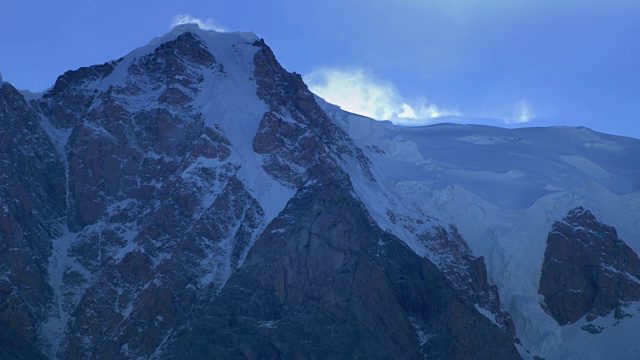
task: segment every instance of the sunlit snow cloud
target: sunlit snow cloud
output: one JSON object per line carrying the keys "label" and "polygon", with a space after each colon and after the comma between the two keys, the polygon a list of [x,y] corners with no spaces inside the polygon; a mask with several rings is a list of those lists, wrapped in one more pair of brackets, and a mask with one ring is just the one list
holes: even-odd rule
{"label": "sunlit snow cloud", "polygon": [[176,15],[173,19],[171,24],[171,28],[181,25],[188,24],[197,24],[201,29],[206,30],[213,30],[219,32],[227,32],[228,30],[221,26],[216,23],[213,18],[208,18],[205,20],[193,17],[187,14],[179,14],[181,15]]}
{"label": "sunlit snow cloud", "polygon": [[532,110],[531,105],[523,100],[515,104],[514,107],[516,114],[515,118],[511,119],[510,123],[525,123],[530,121],[535,115]]}
{"label": "sunlit snow cloud", "polygon": [[404,98],[392,84],[386,83],[378,79],[369,72],[359,68],[346,70],[338,69],[322,68],[305,75],[304,79],[312,92],[347,111],[380,120],[390,120],[395,123],[416,125],[420,124],[433,123],[435,118],[443,116],[455,116],[460,115],[456,109],[444,109],[423,99],[412,100]]}
{"label": "sunlit snow cloud", "polygon": [[485,117],[501,119],[505,124],[522,124],[530,122],[536,117],[532,105],[528,102],[524,100],[520,100],[510,105],[505,105],[493,110],[487,114],[485,114]]}

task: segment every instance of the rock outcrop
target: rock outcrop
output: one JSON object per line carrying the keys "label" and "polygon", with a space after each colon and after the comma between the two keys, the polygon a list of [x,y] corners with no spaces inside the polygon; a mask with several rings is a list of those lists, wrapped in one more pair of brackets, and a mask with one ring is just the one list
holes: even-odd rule
{"label": "rock outcrop", "polygon": [[544,308],[562,325],[575,322],[586,315],[587,321],[591,321],[600,316],[605,316],[614,311],[617,318],[625,316],[624,306],[633,301],[640,301],[640,262],[636,253],[619,238],[614,228],[598,221],[590,211],[580,207],[570,211],[564,219],[555,223],[548,237],[538,293],[544,296]]}
{"label": "rock outcrop", "polygon": [[457,290],[461,297],[475,306],[486,315],[508,335],[515,337],[515,326],[509,314],[501,309],[500,299],[497,287],[489,282],[484,258],[474,256],[455,226],[450,225],[448,229],[437,225],[427,232],[420,233],[419,238],[424,246],[429,250],[429,256]]}

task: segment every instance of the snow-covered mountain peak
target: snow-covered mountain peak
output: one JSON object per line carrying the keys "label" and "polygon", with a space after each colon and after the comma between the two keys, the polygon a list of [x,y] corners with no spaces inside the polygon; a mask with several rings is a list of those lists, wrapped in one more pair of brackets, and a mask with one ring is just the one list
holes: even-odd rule
{"label": "snow-covered mountain peak", "polygon": [[[193,345],[189,337],[222,332],[200,343],[247,350],[249,355],[268,349],[287,355],[303,341],[315,347],[327,340],[325,325],[348,322],[350,314],[363,317],[352,325],[366,324],[366,334],[373,330],[376,339],[389,339],[411,353],[449,358],[453,339],[462,351],[478,346],[490,352],[502,347],[504,358],[515,358],[514,336],[534,355],[550,356],[559,349],[571,356],[585,355],[575,345],[565,346],[562,326],[545,312],[538,291],[547,236],[557,220],[581,217],[572,228],[589,236],[592,216],[602,220],[603,234],[611,224],[634,251],[640,249],[640,176],[636,160],[640,155],[640,141],[569,127],[508,129],[487,126],[444,124],[422,127],[403,127],[351,114],[311,94],[299,75],[284,70],[269,47],[253,33],[215,32],[186,23],[117,60],[64,73],[44,95],[19,93],[8,84],[0,87],[0,124],[7,134],[0,136],[0,172],[5,174],[0,196],[0,266],[0,293],[10,293],[9,302],[0,303],[0,320],[26,323],[23,333],[51,357],[100,354],[112,358],[170,358]],[[340,334],[323,350],[352,349],[349,333]],[[401,350],[374,349],[377,341],[361,344],[364,351],[406,353]],[[317,334],[300,332],[310,324],[323,324]],[[444,337],[440,329],[454,329],[456,339]],[[28,291],[20,283],[35,278]],[[376,321],[394,318],[394,326]],[[237,343],[253,336],[256,343]],[[14,232],[14,223],[27,230]],[[636,324],[625,318],[621,325]]]}
{"label": "snow-covered mountain peak", "polygon": [[[169,32],[132,51],[119,59],[107,62],[101,65],[90,66],[67,72],[59,77],[54,85],[41,95],[45,98],[50,98],[63,91],[82,92],[93,98],[93,91],[107,92],[114,88],[121,88],[138,81],[139,75],[148,76],[150,71],[166,77],[181,79],[186,71],[194,75],[193,68],[201,68],[198,75],[206,78],[210,76],[201,71],[213,67],[228,77],[235,77],[237,81],[249,81],[253,74],[253,56],[258,49],[255,45],[259,37],[252,33],[232,32],[220,32],[202,29],[195,24],[184,24],[174,28]],[[153,69],[138,66],[141,61],[145,61],[147,67],[151,66]],[[159,82],[159,78],[153,82]]]}
{"label": "snow-covered mountain peak", "polygon": [[241,37],[247,41],[252,42],[256,41],[260,39],[254,32],[230,31],[218,31],[211,29],[205,29],[201,28],[198,24],[194,23],[187,23],[178,25],[172,28],[170,32],[163,36],[153,40],[156,41],[161,41],[162,38],[175,34],[179,35],[186,32],[191,32],[195,34],[209,36],[215,36],[218,34],[228,34],[236,35]]}
{"label": "snow-covered mountain peak", "polygon": [[[170,31],[163,35],[153,39],[144,47],[149,46],[153,47],[165,42],[174,40],[177,37],[188,32],[192,33],[204,39],[208,37],[224,37],[231,38],[235,37],[243,39],[246,42],[252,43],[260,39],[254,32],[246,32],[234,31],[230,32],[224,31],[218,31],[210,29],[202,29],[198,24],[192,23],[187,23],[173,27]],[[132,52],[135,52],[137,49]]]}
{"label": "snow-covered mountain peak", "polygon": [[[204,30],[193,24],[185,24],[176,27],[171,31],[163,36],[153,40],[148,44],[133,51],[124,57],[122,63],[118,65],[119,69],[127,69],[133,61],[158,51],[158,48],[165,44],[177,42],[185,45],[189,42],[194,43],[202,43],[207,52],[211,54],[226,71],[233,70],[240,70],[241,74],[232,71],[229,75],[233,76],[240,75],[245,78],[251,77],[252,70],[251,65],[256,49],[253,45],[258,39],[256,35],[247,35],[247,33],[227,32],[218,32],[211,30]],[[190,58],[190,53],[177,53],[183,60],[192,62],[196,65],[209,65],[206,61],[202,63],[203,58]],[[118,71],[114,71],[113,81],[117,81]],[[190,51],[187,46],[183,51]],[[245,66],[241,68],[237,66],[241,64]]]}
{"label": "snow-covered mountain peak", "polygon": [[135,54],[139,56],[141,52],[147,52],[152,51],[161,44],[174,40],[183,34],[190,33],[198,37],[206,43],[212,53],[223,51],[229,46],[248,45],[253,44],[260,39],[254,32],[224,32],[200,28],[197,24],[192,23],[188,23],[176,26],[164,35],[153,39],[150,43],[131,52],[131,54]]}

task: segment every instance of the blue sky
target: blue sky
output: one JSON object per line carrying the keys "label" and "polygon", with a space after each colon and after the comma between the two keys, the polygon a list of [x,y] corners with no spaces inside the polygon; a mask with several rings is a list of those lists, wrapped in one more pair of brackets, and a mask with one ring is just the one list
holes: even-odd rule
{"label": "blue sky", "polygon": [[476,122],[509,126],[583,125],[601,131],[640,138],[640,4],[637,0],[582,1],[518,0],[460,0],[438,1],[423,0],[225,1],[208,0],[204,1],[30,1],[0,2],[0,71],[5,79],[19,88],[40,91],[50,86],[64,71],[117,58],[167,32],[178,15],[190,15],[213,27],[228,30],[253,31],[267,41],[282,64],[290,71],[301,73],[314,91],[349,110],[402,123],[415,124],[439,122],[436,116],[447,116],[447,121]]}

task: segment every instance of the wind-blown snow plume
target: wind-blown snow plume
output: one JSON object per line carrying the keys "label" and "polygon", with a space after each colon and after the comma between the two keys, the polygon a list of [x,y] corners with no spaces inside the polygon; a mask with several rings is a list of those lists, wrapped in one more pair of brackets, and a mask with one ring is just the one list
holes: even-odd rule
{"label": "wind-blown snow plume", "polygon": [[371,73],[360,68],[345,70],[322,68],[305,75],[304,79],[312,91],[329,102],[338,105],[345,110],[380,120],[390,120],[396,123],[414,125],[432,123],[434,117],[459,115],[459,111],[452,109],[443,109],[423,98],[409,100],[403,97],[393,85],[379,80]]}
{"label": "wind-blown snow plume", "polygon": [[187,14],[181,14],[174,17],[171,24],[171,28],[181,25],[188,24],[197,24],[201,29],[206,30],[213,30],[219,32],[227,32],[227,29],[217,24],[213,18],[208,18],[205,20],[193,17]]}
{"label": "wind-blown snow plume", "polygon": [[516,117],[507,122],[514,123],[525,123],[530,121],[535,116],[529,104],[523,100],[518,102],[514,105],[514,109],[516,112]]}
{"label": "wind-blown snow plume", "polygon": [[532,121],[540,114],[536,114],[533,107],[529,101],[522,99],[519,100],[503,101],[486,106],[479,116],[483,118],[491,118],[498,119],[505,124],[510,125],[524,124]]}

